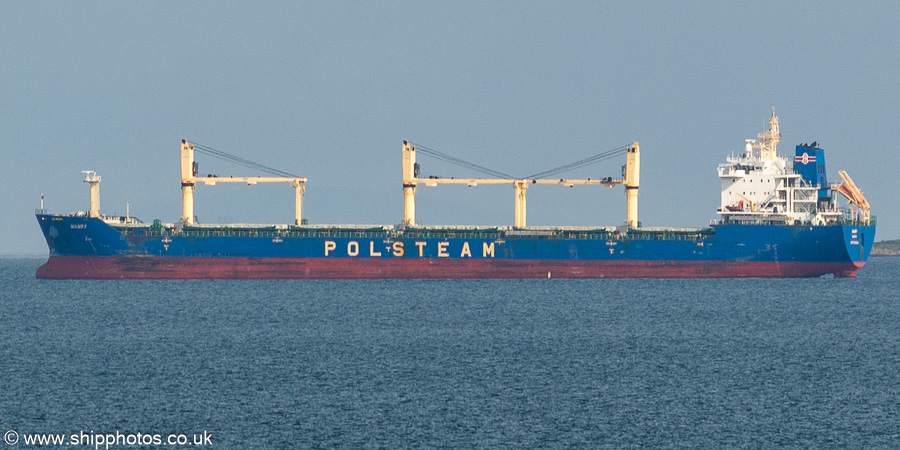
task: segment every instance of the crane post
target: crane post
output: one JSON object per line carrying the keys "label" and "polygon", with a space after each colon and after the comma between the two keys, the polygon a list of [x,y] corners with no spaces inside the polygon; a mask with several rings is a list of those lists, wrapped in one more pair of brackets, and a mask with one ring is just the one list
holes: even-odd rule
{"label": "crane post", "polygon": [[305,191],[305,187],[301,181],[298,179],[292,182],[291,184],[295,189],[295,225],[302,225],[302,198]]}
{"label": "crane post", "polygon": [[514,226],[517,228],[522,228],[526,227],[526,192],[528,185],[528,181],[521,179],[514,181],[515,193],[515,217]]}
{"label": "crane post", "polygon": [[626,149],[626,163],[623,169],[624,182],[626,199],[626,225],[633,228],[638,228],[638,198],[640,175],[640,154],[638,141],[634,143]]}
{"label": "crane post", "polygon": [[407,141],[403,141],[402,154],[403,190],[404,198],[404,209],[403,224],[412,226],[415,226],[415,204],[416,180],[417,176],[415,147]]}
{"label": "crane post", "polygon": [[183,139],[181,145],[181,175],[182,197],[182,222],[189,225],[193,223],[194,214],[193,195],[195,187],[194,154],[194,148],[187,140]]}
{"label": "crane post", "polygon": [[90,189],[90,202],[89,217],[96,218],[100,216],[99,209],[99,184],[102,178],[94,171],[81,171],[86,174],[84,182],[89,183]]}

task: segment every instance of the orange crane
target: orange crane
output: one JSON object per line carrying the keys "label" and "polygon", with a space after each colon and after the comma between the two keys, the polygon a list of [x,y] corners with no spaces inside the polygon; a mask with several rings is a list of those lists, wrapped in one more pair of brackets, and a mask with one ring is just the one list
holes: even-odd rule
{"label": "orange crane", "polygon": [[861,191],[855,184],[846,171],[840,170],[839,174],[843,182],[837,187],[837,191],[846,197],[850,204],[854,206],[859,217],[867,226],[870,222],[870,207],[869,203]]}

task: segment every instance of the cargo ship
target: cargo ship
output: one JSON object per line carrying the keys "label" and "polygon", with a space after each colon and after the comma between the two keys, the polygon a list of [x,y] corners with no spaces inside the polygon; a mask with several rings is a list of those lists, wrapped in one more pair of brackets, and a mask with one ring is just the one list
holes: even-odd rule
{"label": "cargo ship", "polygon": [[[306,179],[281,172],[279,177],[223,177],[198,174],[194,143],[181,142],[182,216],[178,223],[144,222],[129,216],[106,216],[99,212],[99,175],[87,171],[85,180],[90,186],[91,209],[70,214],[47,214],[42,208],[35,213],[50,250],[48,261],[37,270],[37,278],[68,279],[411,279],[440,278],[639,278],[808,277],[855,277],[868,258],[875,236],[875,221],[867,201],[846,172],[839,172],[841,182],[828,182],[825,169],[825,153],[816,143],[796,145],[793,158],[778,155],[779,125],[773,108],[768,131],[746,141],[742,152],[730,155],[717,169],[722,188],[718,217],[707,226],[691,228],[645,227],[637,219],[641,153],[636,142],[621,149],[625,159],[621,177],[581,179],[500,176],[496,178],[448,178],[420,176],[416,154],[435,152],[404,140],[402,150],[404,217],[397,225],[316,225],[304,221],[301,208]],[[268,182],[289,183],[297,192],[294,224],[198,224],[193,213],[193,193],[199,183],[209,186],[231,182],[254,184]],[[511,226],[422,226],[415,218],[416,188],[442,184],[512,184],[515,189],[515,221]],[[535,227],[526,225],[526,191],[530,186],[546,185],[625,186],[626,222],[617,226],[585,226]]]}

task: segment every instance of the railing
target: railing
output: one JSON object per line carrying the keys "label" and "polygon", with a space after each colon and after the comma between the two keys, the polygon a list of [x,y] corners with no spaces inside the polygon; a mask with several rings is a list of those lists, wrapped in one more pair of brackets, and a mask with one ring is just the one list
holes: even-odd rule
{"label": "railing", "polygon": [[870,215],[868,223],[863,220],[859,212],[854,211],[853,207],[847,206],[849,207],[841,208],[842,216],[838,221],[839,224],[846,225],[868,225],[875,226],[877,221],[875,215]]}
{"label": "railing", "polygon": [[200,237],[213,237],[310,238],[314,237],[337,238],[367,238],[382,239],[391,237],[413,239],[534,239],[557,240],[568,239],[629,241],[654,240],[697,241],[707,239],[716,233],[711,228],[700,231],[685,231],[658,229],[651,230],[631,229],[624,233],[602,229],[592,230],[542,230],[531,235],[525,231],[513,234],[508,234],[499,230],[434,230],[408,229],[402,234],[392,234],[389,230],[379,229],[343,229],[339,228],[281,229],[191,228],[183,229],[152,227],[120,229],[125,235],[132,236],[162,237],[167,236]]}
{"label": "railing", "polygon": [[498,230],[471,230],[465,229],[451,230],[441,230],[421,229],[409,228],[404,231],[403,236],[409,238],[456,238],[479,239],[494,239],[501,238],[503,234]]}

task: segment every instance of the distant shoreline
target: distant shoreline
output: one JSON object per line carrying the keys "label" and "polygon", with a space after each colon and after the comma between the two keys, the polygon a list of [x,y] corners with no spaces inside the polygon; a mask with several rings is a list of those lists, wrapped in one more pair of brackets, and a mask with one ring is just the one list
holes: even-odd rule
{"label": "distant shoreline", "polygon": [[871,251],[869,255],[876,256],[900,256],[900,240],[892,240],[886,241],[875,242]]}

